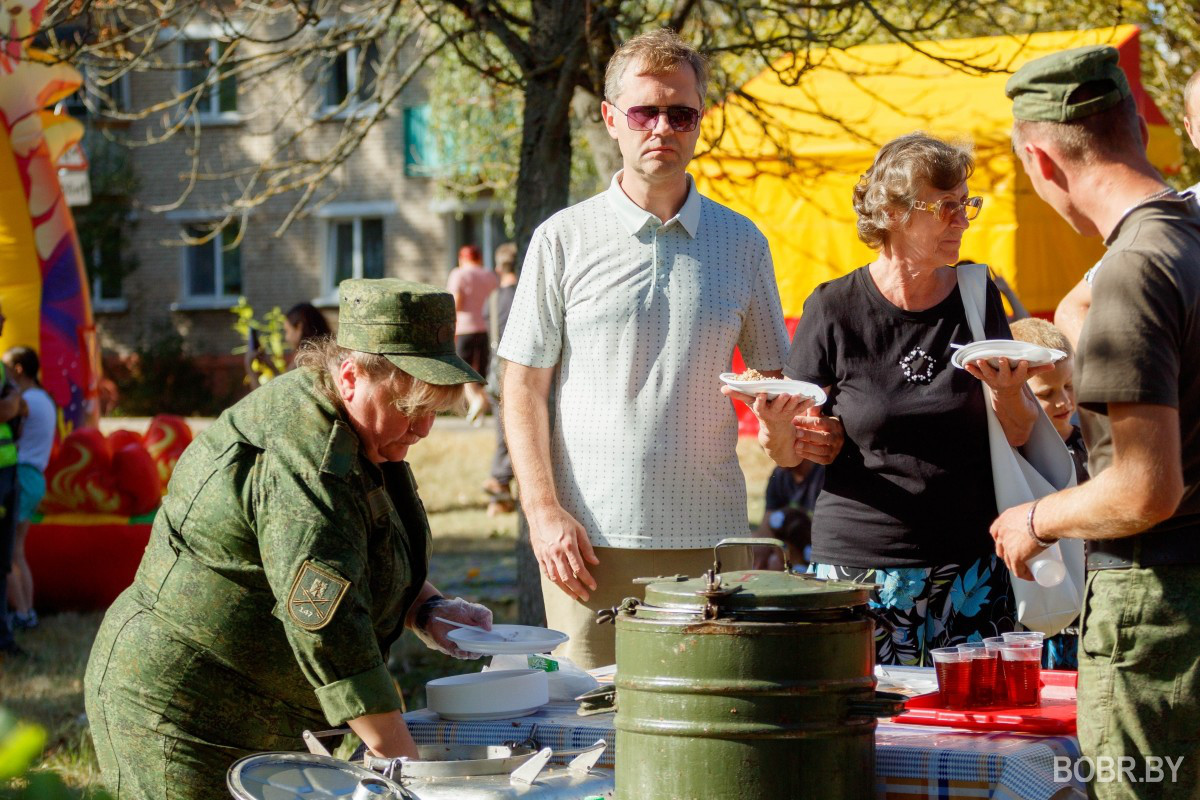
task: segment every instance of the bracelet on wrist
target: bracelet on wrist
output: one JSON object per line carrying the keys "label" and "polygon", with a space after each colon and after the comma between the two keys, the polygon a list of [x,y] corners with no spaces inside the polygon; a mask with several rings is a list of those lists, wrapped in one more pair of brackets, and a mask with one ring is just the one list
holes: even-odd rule
{"label": "bracelet on wrist", "polygon": [[1039,536],[1036,531],[1034,521],[1035,511],[1040,499],[1034,501],[1030,507],[1027,516],[1027,534],[1037,543],[1040,548],[1045,549],[1056,543],[1058,539],[1045,539]]}
{"label": "bracelet on wrist", "polygon": [[433,611],[438,607],[444,604],[446,600],[441,594],[435,594],[426,599],[417,609],[414,619],[414,627],[419,630],[423,630],[428,623]]}

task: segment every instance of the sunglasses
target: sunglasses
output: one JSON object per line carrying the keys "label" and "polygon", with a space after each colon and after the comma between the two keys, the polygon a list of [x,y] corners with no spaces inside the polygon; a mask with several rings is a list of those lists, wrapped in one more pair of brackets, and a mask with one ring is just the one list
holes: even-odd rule
{"label": "sunglasses", "polygon": [[689,132],[695,130],[701,112],[696,108],[685,106],[668,106],[664,107],[651,105],[633,106],[625,112],[610,102],[611,107],[626,115],[631,130],[644,131],[649,131],[654,128],[660,115],[665,114],[669,125],[675,132]]}
{"label": "sunglasses", "polygon": [[979,214],[982,208],[983,198],[975,195],[961,202],[950,199],[943,199],[931,204],[921,200],[914,201],[913,206],[914,210],[927,211],[945,222],[952,221],[961,210],[968,221],[975,219]]}

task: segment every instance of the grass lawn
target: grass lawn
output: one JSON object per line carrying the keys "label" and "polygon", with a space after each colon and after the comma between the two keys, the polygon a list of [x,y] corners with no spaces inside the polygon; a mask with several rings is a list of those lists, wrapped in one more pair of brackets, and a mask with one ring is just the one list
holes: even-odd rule
{"label": "grass lawn", "polygon": [[[410,458],[431,523],[435,544],[430,577],[444,593],[461,595],[491,606],[499,622],[516,618],[516,514],[488,518],[485,497],[480,488],[489,471],[495,435],[490,427],[473,429],[456,420],[439,421],[428,440],[413,449]],[[39,628],[19,634],[19,643],[34,656],[30,661],[9,661],[0,665],[0,704],[21,718],[42,725],[49,732],[45,756],[39,768],[57,771],[70,786],[86,789],[97,786],[99,778],[83,712],[82,678],[91,644],[103,614],[96,612],[45,615]],[[390,664],[410,708],[424,707],[424,683],[435,676],[482,668],[482,661],[462,662],[429,651],[414,637],[406,636],[392,650]],[[750,489],[750,527],[762,517],[763,490],[772,465],[753,439],[742,439],[737,449]],[[0,784],[0,799],[9,794]]]}

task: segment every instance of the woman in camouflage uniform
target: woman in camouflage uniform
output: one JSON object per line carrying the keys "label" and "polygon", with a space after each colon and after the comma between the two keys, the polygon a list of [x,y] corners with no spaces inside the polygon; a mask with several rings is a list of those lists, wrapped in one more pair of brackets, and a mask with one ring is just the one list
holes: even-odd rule
{"label": "woman in camouflage uniform", "polygon": [[450,627],[431,619],[431,613],[489,627],[491,611],[460,599],[446,600],[425,580],[430,547],[427,520],[405,457],[409,448],[430,432],[435,412],[461,403],[462,384],[482,381],[454,352],[454,304],[450,295],[424,285],[389,279],[342,282],[339,338],[309,350],[297,370],[275,379],[228,410],[186,450],[178,463],[135,581],[110,608],[93,647],[85,682],[87,710],[100,766],[109,789],[123,798],[228,798],[224,774],[233,761],[252,752],[300,749],[302,730],[347,725],[377,754],[416,756],[415,746],[401,716],[401,698],[384,662],[390,646],[407,626],[433,648],[464,658],[445,637]]}

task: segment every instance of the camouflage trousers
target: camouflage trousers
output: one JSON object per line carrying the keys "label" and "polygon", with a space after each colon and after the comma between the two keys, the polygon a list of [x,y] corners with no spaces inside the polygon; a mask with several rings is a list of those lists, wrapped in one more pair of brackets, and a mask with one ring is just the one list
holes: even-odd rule
{"label": "camouflage trousers", "polygon": [[1077,775],[1092,775],[1088,796],[1105,800],[1132,798],[1200,798],[1200,565],[1175,565],[1144,568],[1097,570],[1088,575],[1079,651],[1078,734],[1084,759],[1077,768]]}
{"label": "camouflage trousers", "polygon": [[119,800],[229,800],[226,773],[235,760],[256,752],[302,750],[301,730],[327,727],[318,710],[297,708],[279,701],[192,647],[152,613],[135,601],[127,590],[110,608],[94,643],[85,678],[86,711],[100,769],[107,788]]}

